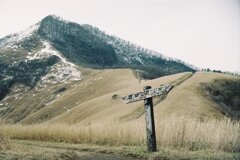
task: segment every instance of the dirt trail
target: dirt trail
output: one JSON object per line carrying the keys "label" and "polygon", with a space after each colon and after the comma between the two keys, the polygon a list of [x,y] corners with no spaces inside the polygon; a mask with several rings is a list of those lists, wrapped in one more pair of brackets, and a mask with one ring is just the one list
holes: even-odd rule
{"label": "dirt trail", "polygon": [[146,151],[146,147],[142,146],[99,146],[91,144],[72,144],[60,142],[28,141],[30,140],[9,140],[10,143],[6,143],[6,147],[3,147],[0,142],[0,160],[177,160],[181,159],[188,160],[204,159],[219,160],[224,160],[226,159],[231,160],[235,160],[240,158],[240,153],[232,153],[218,152],[210,150],[188,151],[190,150],[171,150],[163,148],[153,153],[149,153]]}
{"label": "dirt trail", "polygon": [[68,144],[64,143],[42,142],[32,141],[18,140],[12,140],[10,147],[4,150],[0,150],[0,160],[4,159],[5,160],[11,159],[24,160],[56,160],[54,159],[61,160],[144,160],[141,158],[135,157],[132,155],[126,155],[119,153],[117,153],[107,147],[106,148],[97,146],[92,146],[80,144]]}

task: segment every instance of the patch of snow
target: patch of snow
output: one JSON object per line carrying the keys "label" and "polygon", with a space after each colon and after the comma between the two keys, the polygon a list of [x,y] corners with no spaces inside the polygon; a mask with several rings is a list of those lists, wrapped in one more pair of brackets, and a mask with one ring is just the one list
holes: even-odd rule
{"label": "patch of snow", "polygon": [[169,57],[165,56],[164,55],[153,50],[147,49],[140,46],[136,44],[125,41],[118,38],[114,38],[112,39],[108,39],[106,43],[112,45],[116,52],[116,54],[123,58],[123,61],[128,63],[132,63],[133,60],[137,60],[138,61],[142,64],[144,65],[144,61],[142,61],[141,54],[145,57],[146,56],[148,56],[152,58],[157,57],[167,60],[169,60]]}
{"label": "patch of snow", "polygon": [[29,37],[36,31],[37,31],[40,25],[38,22],[37,24],[33,25],[26,29],[16,34],[11,35],[10,37],[3,41],[0,47],[18,48],[17,44],[16,46],[15,43],[20,41]]}
{"label": "patch of snow", "polygon": [[47,58],[54,55],[58,57],[63,63],[68,64],[72,66],[76,66],[72,63],[71,63],[64,58],[58,51],[54,50],[52,46],[48,43],[50,42],[44,41],[43,42],[44,48],[39,51],[36,53],[28,52],[28,54],[27,59],[29,60],[40,59]]}
{"label": "patch of snow", "polygon": [[32,26],[25,30],[24,30],[21,32],[17,34],[17,40],[19,41],[28,37],[31,36],[34,31],[38,30],[38,29],[40,25],[38,24],[36,24]]}
{"label": "patch of snow", "polygon": [[123,57],[123,59],[125,62],[130,63],[131,62],[128,57]]}
{"label": "patch of snow", "polygon": [[142,65],[145,65],[143,62],[140,57],[136,57],[135,59],[139,61]]}
{"label": "patch of snow", "polygon": [[74,81],[81,80],[81,75],[80,71],[79,71],[74,67],[66,63],[61,62],[54,65],[53,65],[48,74],[43,77],[42,78],[40,82],[41,83],[47,83],[56,84],[60,82],[64,82],[65,80],[69,80]]}
{"label": "patch of snow", "polygon": [[31,53],[32,52],[28,52],[28,56],[25,58],[30,61],[36,59],[40,59],[47,58],[51,56],[57,56],[60,60],[60,62],[52,66],[48,74],[43,77],[42,78],[40,82],[41,87],[42,85],[43,87],[45,83],[57,84],[55,83],[63,82],[66,80],[76,81],[82,79],[81,74],[81,73],[76,65],[66,60],[61,53],[54,49],[49,42],[45,41],[43,41],[43,46],[44,46],[40,51]]}

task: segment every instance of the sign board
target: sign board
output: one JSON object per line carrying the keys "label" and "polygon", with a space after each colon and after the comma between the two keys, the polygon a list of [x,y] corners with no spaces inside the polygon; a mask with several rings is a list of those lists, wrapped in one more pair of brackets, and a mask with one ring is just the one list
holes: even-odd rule
{"label": "sign board", "polygon": [[126,104],[138,101],[143,100],[147,98],[152,98],[150,97],[158,96],[166,94],[171,90],[173,86],[169,84],[165,84],[167,85],[162,85],[158,88],[144,90],[143,92],[140,92],[128,95],[124,97],[122,97],[122,99]]}
{"label": "sign board", "polygon": [[157,96],[163,95],[168,93],[173,87],[172,85],[168,84],[164,85],[161,85],[160,88],[151,89],[151,86],[146,86],[143,88],[143,92],[139,92],[134,94],[131,94],[122,98],[122,99],[126,104],[142,100],[144,100],[145,117],[146,121],[146,129],[147,137],[148,151],[152,152],[157,151],[156,137],[155,130],[154,113],[153,106],[153,102],[152,97]]}

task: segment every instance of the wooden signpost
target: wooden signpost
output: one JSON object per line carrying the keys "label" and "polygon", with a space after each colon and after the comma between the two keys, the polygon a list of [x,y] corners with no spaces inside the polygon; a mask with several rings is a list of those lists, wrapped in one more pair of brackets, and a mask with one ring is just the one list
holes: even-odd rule
{"label": "wooden signpost", "polygon": [[149,152],[153,152],[157,150],[156,140],[155,127],[154,119],[153,104],[152,97],[166,94],[171,90],[173,86],[168,84],[164,85],[161,85],[160,88],[151,89],[151,86],[146,86],[143,88],[143,92],[139,92],[134,94],[131,94],[122,98],[122,99],[126,104],[142,100],[144,100],[145,117],[146,121],[146,125],[147,141],[148,150]]}

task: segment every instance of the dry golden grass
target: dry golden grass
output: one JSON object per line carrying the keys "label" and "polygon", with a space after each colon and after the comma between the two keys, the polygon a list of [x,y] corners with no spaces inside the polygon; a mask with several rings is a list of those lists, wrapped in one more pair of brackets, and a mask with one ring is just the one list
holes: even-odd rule
{"label": "dry golden grass", "polygon": [[[26,123],[41,122],[42,118],[49,123],[55,122],[60,123],[65,123],[72,124],[85,122],[88,123],[102,123],[116,121],[121,121],[124,119],[135,119],[143,114],[143,102],[141,101],[127,105],[122,102],[121,97],[127,95],[131,93],[138,92],[143,90],[143,86],[147,85],[151,85],[153,87],[158,87],[162,84],[168,83],[172,82],[177,81],[184,76],[191,73],[182,73],[169,76],[163,77],[157,79],[139,82],[134,76],[132,71],[127,69],[116,70],[106,70],[87,79],[81,83],[71,90],[68,91],[61,96],[54,102],[48,106],[44,108],[38,112],[33,114],[20,122]],[[116,98],[112,98],[114,94],[118,96]],[[55,116],[60,112],[62,112],[59,116]],[[47,117],[43,116],[47,114]]]}
{"label": "dry golden grass", "polygon": [[194,119],[178,118],[177,119],[173,118],[167,119],[158,120],[156,125],[158,132],[157,131],[158,142],[161,146],[182,147],[186,148],[190,150],[196,150],[200,149],[209,148],[213,149],[233,152],[235,151],[240,152],[240,122],[233,122],[229,119],[215,120],[217,119],[207,120],[202,122],[198,120]]}
{"label": "dry golden grass", "polygon": [[47,121],[52,118],[56,117],[59,115],[66,113],[73,108],[78,106],[82,104],[95,98],[97,98],[123,88],[128,87],[135,84],[138,84],[138,81],[134,75],[132,70],[128,69],[118,69],[114,70],[110,69],[108,70],[91,70],[83,79],[72,86],[53,102],[48,104],[42,109],[35,113],[30,115],[21,121],[21,123],[38,123]]}
{"label": "dry golden grass", "polygon": [[7,134],[6,136],[6,132],[0,132],[0,152],[1,150],[10,149],[11,147],[11,143],[10,138]]}
{"label": "dry golden grass", "polygon": [[240,80],[240,78],[238,77],[224,74],[214,73],[198,72],[193,75],[193,76],[177,87],[175,87],[169,94],[168,92],[167,98],[166,100],[160,103],[155,106],[155,112],[157,117],[162,117],[174,115],[200,119],[210,119],[214,118],[221,119],[221,118],[225,117],[219,110],[219,108],[218,104],[208,98],[202,89],[201,83],[211,83],[216,79],[233,79]]}
{"label": "dry golden grass", "polygon": [[[61,86],[37,93],[32,97],[33,93],[26,94],[23,99],[18,100],[14,99],[9,99],[9,106],[8,111],[3,118],[10,122],[14,119],[13,123],[16,123],[18,119],[23,124],[48,123],[62,123],[73,124],[85,122],[86,123],[102,123],[116,121],[114,122],[133,120],[140,117],[144,120],[143,111],[143,102],[141,101],[126,105],[121,101],[121,97],[129,94],[142,91],[144,85],[149,85],[154,88],[166,83],[178,84],[180,82],[185,81],[176,87],[168,94],[167,99],[160,103],[155,105],[155,113],[156,117],[161,117],[170,116],[173,114],[178,114],[178,116],[186,116],[190,118],[204,119],[213,117],[220,119],[224,117],[224,116],[219,110],[218,104],[207,98],[201,90],[201,83],[209,83],[215,79],[221,78],[227,78],[232,79],[237,77],[222,74],[212,73],[197,73],[184,81],[185,77],[191,76],[191,73],[183,73],[167,76],[152,80],[141,81],[141,84],[130,69],[112,69],[110,70],[88,70],[83,80],[74,84],[67,84],[67,90],[64,92],[53,101],[49,102],[52,96],[54,91],[58,90]],[[159,98],[154,98],[155,102],[159,102]],[[116,94],[116,98],[111,98]]]}
{"label": "dry golden grass", "polygon": [[[116,123],[84,125],[84,124],[78,125],[56,124],[23,125],[18,124],[14,125],[0,125],[0,132],[12,138],[19,139],[65,142],[76,143],[102,144],[113,145],[145,145],[146,134],[145,133],[145,122],[141,120],[131,121],[132,122],[116,124]],[[156,129],[157,141],[159,148],[163,147],[170,148],[184,148],[188,150],[211,149],[232,152],[240,152],[240,122],[233,122],[227,119],[217,120],[209,120],[202,122],[198,120],[194,119],[178,118],[170,117],[165,119],[156,119]]]}
{"label": "dry golden grass", "polygon": [[[131,70],[122,69],[120,70],[105,70],[99,73],[95,73],[81,82],[71,89],[67,91],[52,103],[46,106],[37,112],[30,115],[21,121],[21,123],[39,123],[43,122],[50,123],[65,123],[69,124],[86,123],[92,124],[99,123],[126,121],[138,118],[144,119],[143,101],[141,101],[125,105],[121,100],[121,97],[133,93],[142,91],[144,85],[149,85],[154,88],[159,86],[160,84],[171,83],[176,84],[182,81],[187,77],[191,76],[191,73],[183,73],[167,76],[152,80],[144,81],[138,84],[138,81],[134,76]],[[235,78],[235,77],[222,74],[210,73],[200,73],[195,74],[176,87],[170,92],[165,100],[154,107],[156,117],[167,117],[172,115],[185,116],[189,118],[195,118],[201,120],[215,118],[221,119],[225,116],[220,112],[216,103],[206,97],[206,96],[201,89],[201,83],[209,83],[215,79],[222,78]],[[157,97],[153,99],[158,103],[158,99]],[[112,98],[115,94],[117,98]]]}

